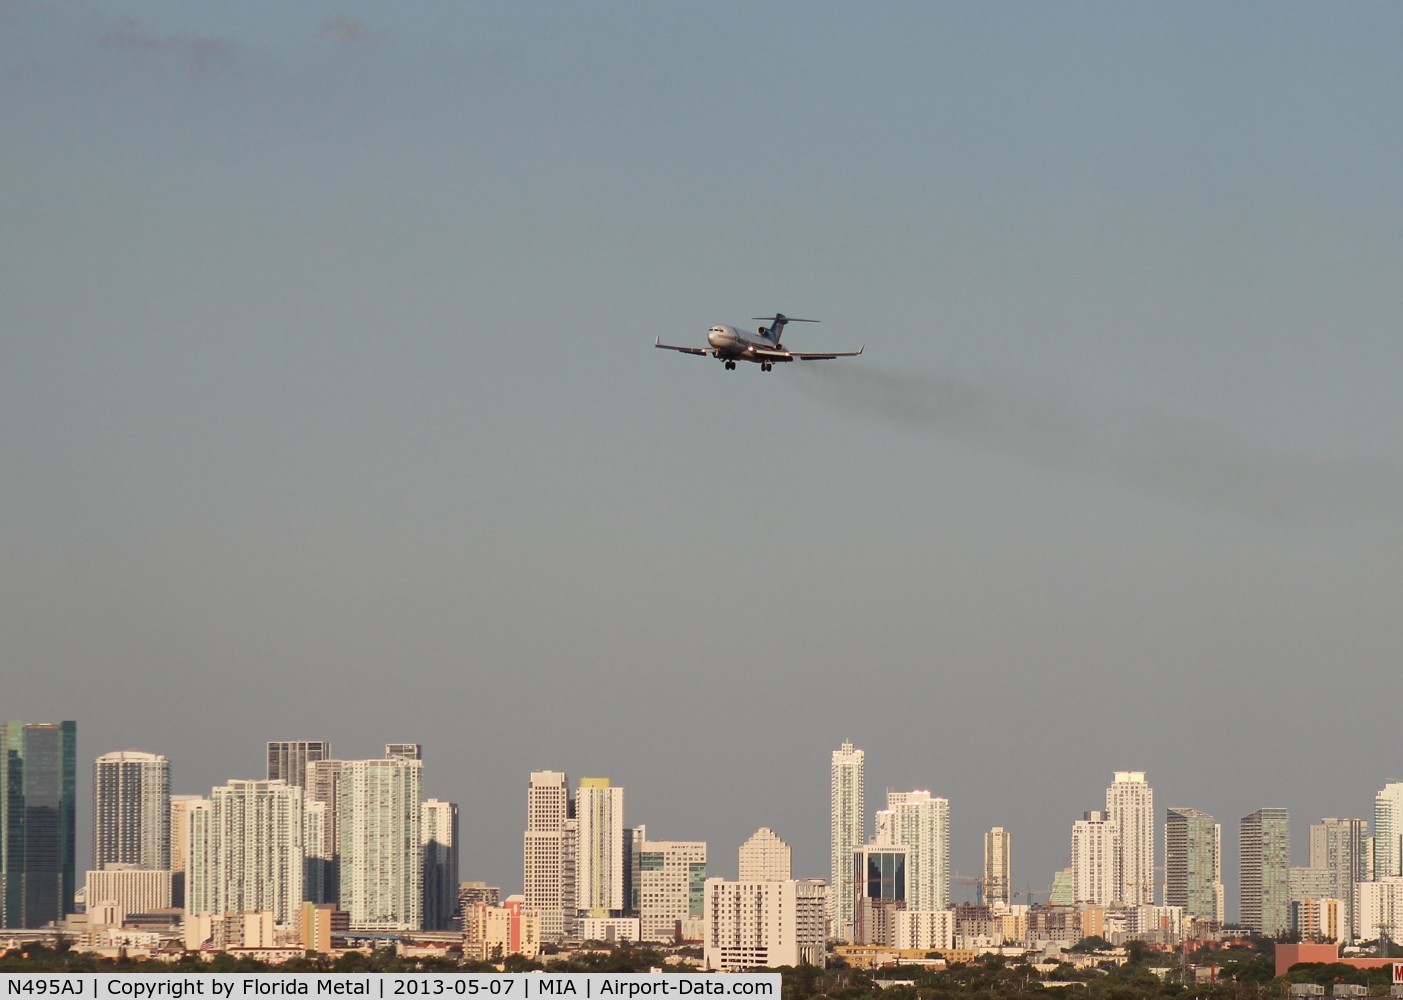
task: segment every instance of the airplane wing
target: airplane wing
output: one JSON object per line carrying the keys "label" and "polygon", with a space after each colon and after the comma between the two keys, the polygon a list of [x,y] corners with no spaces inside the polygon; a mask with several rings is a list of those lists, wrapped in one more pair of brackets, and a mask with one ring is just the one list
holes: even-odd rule
{"label": "airplane wing", "polygon": [[790,352],[790,356],[795,360],[828,360],[843,357],[854,357],[862,354],[865,349],[865,344],[855,352],[828,352],[824,353],[802,352]]}
{"label": "airplane wing", "polygon": [[659,337],[655,342],[655,347],[706,357],[711,355],[711,351],[707,349],[684,346],[668,345],[661,344]]}

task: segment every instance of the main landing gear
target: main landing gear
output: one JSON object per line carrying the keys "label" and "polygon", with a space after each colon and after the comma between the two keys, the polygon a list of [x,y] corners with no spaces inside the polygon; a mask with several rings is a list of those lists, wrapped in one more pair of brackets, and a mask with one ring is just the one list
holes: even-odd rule
{"label": "main landing gear", "polygon": [[736,362],[733,360],[728,360],[724,362],[724,368],[727,370],[735,370],[736,366]]}
{"label": "main landing gear", "polygon": [[761,362],[761,372],[769,372],[772,368],[772,362]]}

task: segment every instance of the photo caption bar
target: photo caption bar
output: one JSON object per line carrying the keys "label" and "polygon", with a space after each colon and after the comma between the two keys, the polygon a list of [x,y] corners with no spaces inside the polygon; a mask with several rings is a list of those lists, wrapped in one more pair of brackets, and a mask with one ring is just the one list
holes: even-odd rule
{"label": "photo caption bar", "polygon": [[232,1000],[290,996],[369,997],[381,1000],[466,997],[529,1000],[565,998],[572,1000],[634,1000],[641,997],[781,997],[780,973],[554,973],[548,972],[494,973],[217,973],[152,971],[121,973],[0,973],[0,998],[74,997],[95,1000],[186,1000],[193,997]]}

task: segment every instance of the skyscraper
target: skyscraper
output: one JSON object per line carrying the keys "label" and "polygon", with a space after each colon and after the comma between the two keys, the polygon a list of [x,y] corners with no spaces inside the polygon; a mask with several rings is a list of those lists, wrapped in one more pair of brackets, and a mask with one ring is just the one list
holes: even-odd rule
{"label": "skyscraper", "polygon": [[1078,904],[1107,905],[1117,899],[1117,887],[1118,827],[1100,811],[1087,811],[1083,818],[1074,823],[1071,844],[1074,901]]}
{"label": "skyscraper", "polygon": [[892,814],[892,832],[895,843],[906,848],[906,909],[917,911],[944,910],[949,904],[950,891],[949,852],[950,833],[948,800],[942,797],[934,797],[927,789],[889,795],[889,808]]}
{"label": "skyscraper", "polygon": [[575,817],[578,823],[575,910],[595,916],[607,916],[625,908],[624,807],[624,790],[611,784],[609,778],[582,778],[576,792]]}
{"label": "skyscraper", "polygon": [[1375,880],[1391,877],[1403,876],[1403,782],[1389,782],[1376,795],[1374,807],[1373,876]]}
{"label": "skyscraper", "polygon": [[1154,902],[1155,838],[1155,819],[1152,788],[1146,783],[1144,772],[1117,771],[1106,795],[1106,815],[1117,829],[1115,885],[1113,899],[1133,904],[1150,904]]}
{"label": "skyscraper", "polygon": [[843,941],[851,941],[853,934],[855,889],[853,863],[853,852],[865,844],[865,752],[844,741],[839,750],[832,752],[830,780],[830,880],[828,889],[827,914],[832,936]]}
{"label": "skyscraper", "polygon": [[212,789],[208,799],[186,801],[187,831],[186,911],[191,914],[218,914],[249,911],[271,911],[275,922],[286,926],[295,920],[304,894],[303,790],[282,781],[235,780]]}
{"label": "skyscraper", "polygon": [[1332,896],[1345,901],[1346,909],[1345,927],[1347,935],[1354,925],[1357,899],[1357,884],[1367,880],[1368,860],[1366,853],[1369,826],[1368,821],[1361,818],[1325,818],[1310,827],[1310,867],[1331,871]]}
{"label": "skyscraper", "polygon": [[1285,808],[1265,807],[1240,819],[1240,917],[1243,924],[1258,935],[1276,936],[1289,930],[1288,893],[1289,841],[1288,812]]}
{"label": "skyscraper", "polygon": [[644,828],[640,827],[641,839],[636,841],[633,857],[636,909],[643,941],[674,943],[678,940],[677,930],[690,925],[699,930],[704,916],[704,896],[707,877],[707,845],[703,842],[649,841]]}
{"label": "skyscraper", "polygon": [[422,926],[423,878],[423,847],[421,837],[421,762],[401,758],[343,761],[340,780],[339,853],[339,903],[349,915],[352,930],[419,930]]}
{"label": "skyscraper", "polygon": [[[527,820],[524,838],[523,867],[524,906],[540,913],[542,941],[549,943],[560,943],[564,934],[564,910],[567,902],[563,897],[564,838],[566,822],[572,817],[567,777],[563,772],[537,771],[531,773],[528,785]],[[572,889],[568,904],[573,910],[574,898]]]}
{"label": "skyscraper", "polygon": [[58,724],[10,722],[0,725],[0,749],[4,758],[0,771],[0,881],[4,882],[0,898],[0,926],[36,928],[62,919],[73,907],[75,875],[76,722],[66,721]]}
{"label": "skyscraper", "polygon": [[898,843],[875,840],[854,850],[851,864],[854,888],[852,937],[854,943],[892,945],[894,941],[896,912],[909,906],[908,849]]}
{"label": "skyscraper", "polygon": [[315,902],[335,902],[339,900],[340,850],[339,828],[340,810],[340,783],[343,761],[326,758],[309,761],[306,766],[305,800],[310,808],[306,809],[306,838],[308,863],[307,898]]}
{"label": "skyscraper", "polygon": [[982,891],[982,901],[988,904],[1001,904],[1006,906],[1011,903],[1011,836],[1003,827],[994,827],[984,835],[984,865]]}
{"label": "skyscraper", "polygon": [[267,780],[284,780],[288,784],[303,788],[306,783],[306,771],[308,762],[331,758],[331,747],[328,741],[268,741],[267,746]]}
{"label": "skyscraper", "polygon": [[739,882],[769,881],[786,881],[791,878],[792,862],[792,849],[768,827],[762,827],[739,848]]}
{"label": "skyscraper", "polygon": [[430,799],[422,805],[421,836],[424,854],[423,867],[423,925],[426,930],[453,930],[458,888],[458,843],[459,809],[456,803]]}
{"label": "skyscraper", "polygon": [[337,903],[335,871],[336,846],[333,839],[334,824],[331,817],[331,810],[327,802],[312,799],[304,790],[303,816],[304,846],[304,901],[316,904]]}
{"label": "skyscraper", "polygon": [[1185,913],[1200,920],[1222,922],[1221,904],[1222,893],[1220,845],[1221,829],[1212,816],[1200,810],[1187,807],[1167,808],[1165,826],[1165,905],[1183,907]]}
{"label": "skyscraper", "polygon": [[94,763],[93,792],[93,832],[94,870],[101,870],[113,865],[133,865],[150,870],[171,869],[171,848],[170,763],[165,756],[133,750],[125,750],[102,755]]}

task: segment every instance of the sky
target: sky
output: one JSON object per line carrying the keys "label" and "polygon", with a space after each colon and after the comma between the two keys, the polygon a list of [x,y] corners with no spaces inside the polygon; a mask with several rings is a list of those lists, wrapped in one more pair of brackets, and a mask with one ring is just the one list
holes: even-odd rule
{"label": "sky", "polygon": [[[1393,708],[1403,637],[1402,283],[1403,7],[1386,3],[548,3],[0,0],[0,717],[79,723],[80,787],[95,756],[129,746],[170,756],[177,793],[262,775],[266,740],[328,739],[340,758],[378,756],[391,740],[425,744],[425,793],[462,805],[461,876],[519,891],[528,772],[609,777],[626,788],[626,817],[659,839],[706,839],[714,873],[734,878],[738,845],[764,824],[792,843],[797,875],[828,875],[828,754],[846,739],[867,750],[869,810],[892,788],[926,788],[951,800],[952,868],[977,876],[989,826],[1012,831],[1015,885],[1040,890],[1067,861],[1072,821],[1100,807],[1114,770],[1145,770],[1158,807],[1197,806],[1223,822],[1230,916],[1236,912],[1237,819],[1264,805],[1290,808],[1295,864],[1305,864],[1307,824],[1324,816],[1372,816],[1373,793],[1403,772]],[[779,312],[822,321],[785,331],[792,350],[867,349],[858,359],[729,372],[713,360],[654,350],[652,341],[702,345],[709,325]]]}

